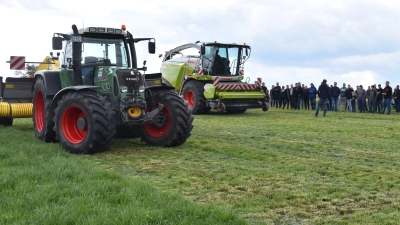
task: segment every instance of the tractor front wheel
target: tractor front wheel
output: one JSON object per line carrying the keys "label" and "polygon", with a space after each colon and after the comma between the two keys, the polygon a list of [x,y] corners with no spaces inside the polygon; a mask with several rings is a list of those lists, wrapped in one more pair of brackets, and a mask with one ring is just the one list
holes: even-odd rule
{"label": "tractor front wheel", "polygon": [[66,94],[58,101],[58,105],[55,111],[55,130],[60,144],[66,151],[77,154],[90,154],[105,151],[113,143],[116,132],[115,113],[110,104],[103,96],[94,91],[88,90],[78,92],[74,91]]}
{"label": "tractor front wheel", "polygon": [[[191,133],[190,133],[193,127],[192,123],[194,118],[191,114],[189,109],[181,98],[174,91],[156,90],[152,92],[152,94],[156,105],[161,104],[165,107],[154,117],[152,123],[147,123],[142,126],[142,135],[141,139],[148,144],[151,145],[169,147],[178,146],[184,143]],[[147,111],[151,111],[151,107],[148,107]]]}

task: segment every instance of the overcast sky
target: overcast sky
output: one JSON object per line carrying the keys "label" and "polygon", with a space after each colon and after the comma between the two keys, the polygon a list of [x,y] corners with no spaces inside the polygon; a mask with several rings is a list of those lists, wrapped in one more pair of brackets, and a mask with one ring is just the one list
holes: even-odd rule
{"label": "overcast sky", "polygon": [[329,85],[336,81],[340,87],[344,83],[354,86],[360,84],[367,86],[375,83],[384,85],[387,79],[392,87],[400,83],[400,29],[397,25],[400,20],[400,1],[356,0],[273,0],[253,1],[249,0],[189,1],[160,0],[144,1],[139,0],[131,1],[114,0],[107,2],[74,0],[64,1],[56,1],[0,0],[1,27],[0,76],[11,76],[15,73],[9,69],[10,56],[25,56],[27,61],[41,61],[51,52],[51,40],[54,32],[67,33],[71,31],[71,25],[75,23],[78,27],[99,26],[119,28],[123,23],[135,37],[155,37],[157,46],[155,55],[148,55],[146,42],[139,43],[138,48],[139,65],[145,59],[150,72],[160,72],[161,60],[158,55],[176,46],[197,41],[207,42],[211,41],[245,43],[251,46],[252,50],[251,56],[245,66],[245,76],[250,77],[252,84],[256,77],[261,77],[268,87],[277,82],[283,85],[301,82],[308,85],[312,82],[318,86],[323,79],[327,79]]}

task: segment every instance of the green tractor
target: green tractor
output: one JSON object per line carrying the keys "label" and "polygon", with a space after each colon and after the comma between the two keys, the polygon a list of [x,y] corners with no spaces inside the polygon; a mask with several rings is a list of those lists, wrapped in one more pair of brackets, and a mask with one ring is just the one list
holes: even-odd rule
{"label": "green tractor", "polygon": [[135,43],[142,41],[148,41],[149,53],[155,53],[155,38],[133,38],[132,34],[126,30],[124,25],[119,29],[103,27],[91,27],[80,29],[73,25],[71,34],[55,33],[53,37],[53,50],[62,50],[65,42],[63,57],[60,70],[43,70],[35,73],[32,89],[33,93],[33,107],[32,111],[35,134],[38,139],[47,142],[59,141],[62,147],[67,151],[78,154],[89,154],[103,151],[109,148],[117,135],[127,137],[135,137],[140,136],[142,141],[150,145],[169,147],[178,146],[184,143],[191,134],[193,117],[187,105],[176,93],[173,89],[162,85],[161,74],[145,74],[146,69],[145,64],[141,68],[137,68],[137,61]]}
{"label": "green tractor", "polygon": [[[244,63],[248,60],[251,50],[250,46],[246,45],[211,42],[209,43],[201,43],[197,42],[183,45],[166,52],[163,57],[161,71],[164,85],[172,87],[186,100],[193,114],[203,114],[213,109],[219,112],[238,113],[243,113],[250,108],[260,108],[264,111],[268,111],[268,105],[265,101],[265,96],[261,89],[261,78],[257,79],[254,84],[249,84],[249,78],[244,83]],[[192,49],[199,53],[195,55],[185,55],[181,52],[188,49]]]}

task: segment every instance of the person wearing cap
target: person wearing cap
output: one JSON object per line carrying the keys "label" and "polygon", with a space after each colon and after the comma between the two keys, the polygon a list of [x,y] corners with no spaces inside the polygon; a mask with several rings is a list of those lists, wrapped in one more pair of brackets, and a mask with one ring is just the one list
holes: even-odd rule
{"label": "person wearing cap", "polygon": [[383,100],[382,109],[381,114],[384,114],[387,107],[387,114],[388,116],[391,112],[391,107],[392,93],[392,89],[389,85],[389,81],[386,81],[386,85],[382,92]]}
{"label": "person wearing cap", "polygon": [[369,110],[370,113],[375,113],[376,109],[376,99],[377,93],[374,85],[372,85],[370,90],[368,94],[368,98]]}
{"label": "person wearing cap", "polygon": [[383,89],[381,88],[381,84],[379,84],[377,90],[376,88],[377,93],[376,102],[376,111],[380,113],[381,112],[382,102],[383,99],[382,96]]}
{"label": "person wearing cap", "polygon": [[330,96],[329,95],[329,88],[327,84],[326,85],[327,81],[328,80],[324,79],[319,87],[317,92],[319,97],[318,105],[316,108],[315,117],[318,117],[319,110],[322,104],[324,105],[324,112],[323,116],[326,116],[327,109],[328,107],[327,105],[329,101],[328,100]]}

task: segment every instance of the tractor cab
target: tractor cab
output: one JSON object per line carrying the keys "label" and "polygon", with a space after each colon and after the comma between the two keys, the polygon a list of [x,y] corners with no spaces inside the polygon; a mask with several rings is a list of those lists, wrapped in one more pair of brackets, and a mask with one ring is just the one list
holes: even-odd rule
{"label": "tractor cab", "polygon": [[243,70],[245,61],[249,58],[250,50],[250,46],[233,44],[227,44],[219,43],[213,42],[215,43],[206,43],[201,46],[202,62],[201,61],[202,68],[206,74],[216,76],[236,76],[243,75]]}
{"label": "tractor cab", "polygon": [[[97,67],[111,66],[122,67],[129,67],[129,61],[126,52],[126,46],[123,39],[120,37],[104,38],[92,37],[88,37],[82,36],[82,46],[81,67],[83,83],[85,85],[94,85],[94,81],[95,77],[94,74]],[[63,62],[63,66],[68,69],[72,61],[72,42],[68,41],[65,48],[65,56]]]}

